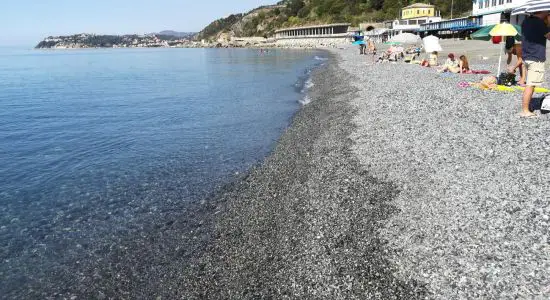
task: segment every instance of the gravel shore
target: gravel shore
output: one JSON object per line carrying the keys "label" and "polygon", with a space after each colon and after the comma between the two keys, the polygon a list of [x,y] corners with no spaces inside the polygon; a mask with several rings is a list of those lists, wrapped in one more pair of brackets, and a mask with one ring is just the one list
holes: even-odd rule
{"label": "gravel shore", "polygon": [[[518,117],[521,93],[492,92],[457,86],[460,81],[478,81],[482,75],[439,74],[432,69],[406,64],[372,64],[372,57],[360,56],[356,47],[332,49],[327,65],[314,71],[308,104],[299,111],[271,154],[262,163],[215,195],[165,220],[158,220],[125,235],[110,246],[98,249],[104,259],[81,267],[74,275],[51,269],[52,279],[29,287],[25,294],[7,294],[5,298],[77,299],[81,297],[97,299],[550,299],[549,189],[550,185],[550,163],[546,159],[550,149],[550,115],[525,120]],[[473,69],[495,70],[499,49],[488,42],[443,41],[443,48],[469,55]],[[59,287],[58,282],[66,282],[68,287]]]}
{"label": "gravel shore", "polygon": [[351,149],[353,144],[349,137],[355,128],[351,117],[357,113],[350,100],[356,95],[356,90],[348,85],[354,79],[339,68],[338,58],[334,57],[327,67],[317,71],[313,78],[315,85],[310,95],[312,102],[300,111],[272,154],[261,166],[255,169],[242,181],[228,188],[221,198],[215,201],[217,216],[213,223],[212,238],[203,252],[193,258],[182,288],[184,298],[208,299],[420,299],[428,295],[425,287],[413,279],[398,279],[392,274],[397,268],[387,260],[389,250],[386,243],[379,235],[380,226],[389,217],[397,212],[390,203],[398,194],[393,184],[373,178],[361,168]]}
{"label": "gravel shore", "polygon": [[[342,61],[341,66],[354,77],[354,85],[359,91],[353,102],[358,112],[354,119],[356,127],[352,135],[354,151],[365,169],[377,179],[393,183],[400,192],[389,204],[396,206],[399,212],[384,223],[381,237],[389,242],[391,264],[398,266],[397,277],[401,280],[413,280],[423,283],[434,299],[550,299],[549,195],[550,177],[550,164],[546,158],[550,150],[550,120],[544,115],[534,119],[521,119],[518,115],[522,93],[486,92],[472,88],[462,88],[457,85],[461,81],[478,81],[482,76],[438,74],[435,70],[407,64],[371,64],[353,48],[345,50],[335,51]],[[448,41],[443,46],[457,54],[466,53],[470,56],[472,68],[497,71],[498,50],[488,42]]]}
{"label": "gravel shore", "polygon": [[[217,215],[212,221],[211,238],[202,251],[193,257],[183,284],[184,298],[232,299],[545,299],[550,297],[549,199],[546,192],[550,182],[549,163],[544,159],[550,148],[546,133],[550,128],[547,115],[532,120],[518,118],[520,93],[491,92],[457,86],[460,81],[478,81],[483,76],[439,74],[434,70],[406,64],[372,64],[352,47],[332,51],[331,64],[314,75],[315,88],[309,96],[314,100],[300,111],[272,155],[242,181],[228,189],[219,200],[213,201]],[[486,43],[445,41],[443,46],[458,54],[467,53],[474,69],[496,70],[499,48]]]}

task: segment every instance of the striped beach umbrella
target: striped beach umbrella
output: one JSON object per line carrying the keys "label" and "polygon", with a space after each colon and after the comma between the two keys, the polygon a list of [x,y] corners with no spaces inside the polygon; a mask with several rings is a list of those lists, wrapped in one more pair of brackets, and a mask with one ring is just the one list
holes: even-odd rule
{"label": "striped beach umbrella", "polygon": [[525,14],[529,14],[544,11],[550,11],[550,1],[546,0],[529,0],[523,5],[518,7],[512,11],[512,15]]}

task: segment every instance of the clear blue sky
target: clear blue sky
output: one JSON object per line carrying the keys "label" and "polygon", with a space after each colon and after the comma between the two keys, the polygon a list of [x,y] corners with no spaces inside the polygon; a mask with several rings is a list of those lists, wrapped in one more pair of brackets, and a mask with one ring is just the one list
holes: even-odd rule
{"label": "clear blue sky", "polygon": [[214,20],[235,13],[245,12],[261,5],[274,4],[279,0],[130,0],[0,0],[0,45],[33,45],[46,36],[79,33],[118,34],[136,33],[141,34],[165,30],[188,31],[198,31]]}

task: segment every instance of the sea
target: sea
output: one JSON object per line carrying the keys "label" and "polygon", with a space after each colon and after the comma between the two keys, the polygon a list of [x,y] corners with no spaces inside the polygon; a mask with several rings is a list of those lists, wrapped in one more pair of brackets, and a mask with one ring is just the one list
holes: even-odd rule
{"label": "sea", "polygon": [[312,50],[254,49],[114,49],[36,50],[0,47],[0,277],[0,294],[12,298],[39,295],[56,298],[47,291],[59,285],[69,285],[67,270],[76,276],[91,276],[78,268],[82,265],[89,271],[103,259],[102,252],[92,246],[106,243],[110,248],[104,251],[110,255],[121,239],[133,239],[147,234],[147,229],[165,225],[166,219],[186,217],[181,213],[192,203],[203,201],[262,161],[274,148],[279,137],[291,123],[293,115],[310,101],[306,93],[312,85],[310,78],[311,71],[327,62],[326,52]]}

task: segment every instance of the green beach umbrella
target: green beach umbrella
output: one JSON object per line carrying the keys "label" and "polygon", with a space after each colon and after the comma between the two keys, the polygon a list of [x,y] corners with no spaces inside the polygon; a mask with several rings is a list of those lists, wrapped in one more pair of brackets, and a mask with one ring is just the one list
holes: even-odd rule
{"label": "green beach umbrella", "polygon": [[392,45],[400,45],[403,43],[399,42],[386,42],[383,44]]}
{"label": "green beach umbrella", "polygon": [[[494,24],[496,25],[492,25],[486,26],[471,34],[471,38],[475,40],[482,40],[487,41],[491,40],[492,36],[489,33],[493,30],[495,26],[500,25],[498,24]],[[521,40],[521,27],[517,25],[511,25],[516,29],[518,33],[515,37],[516,40]]]}

